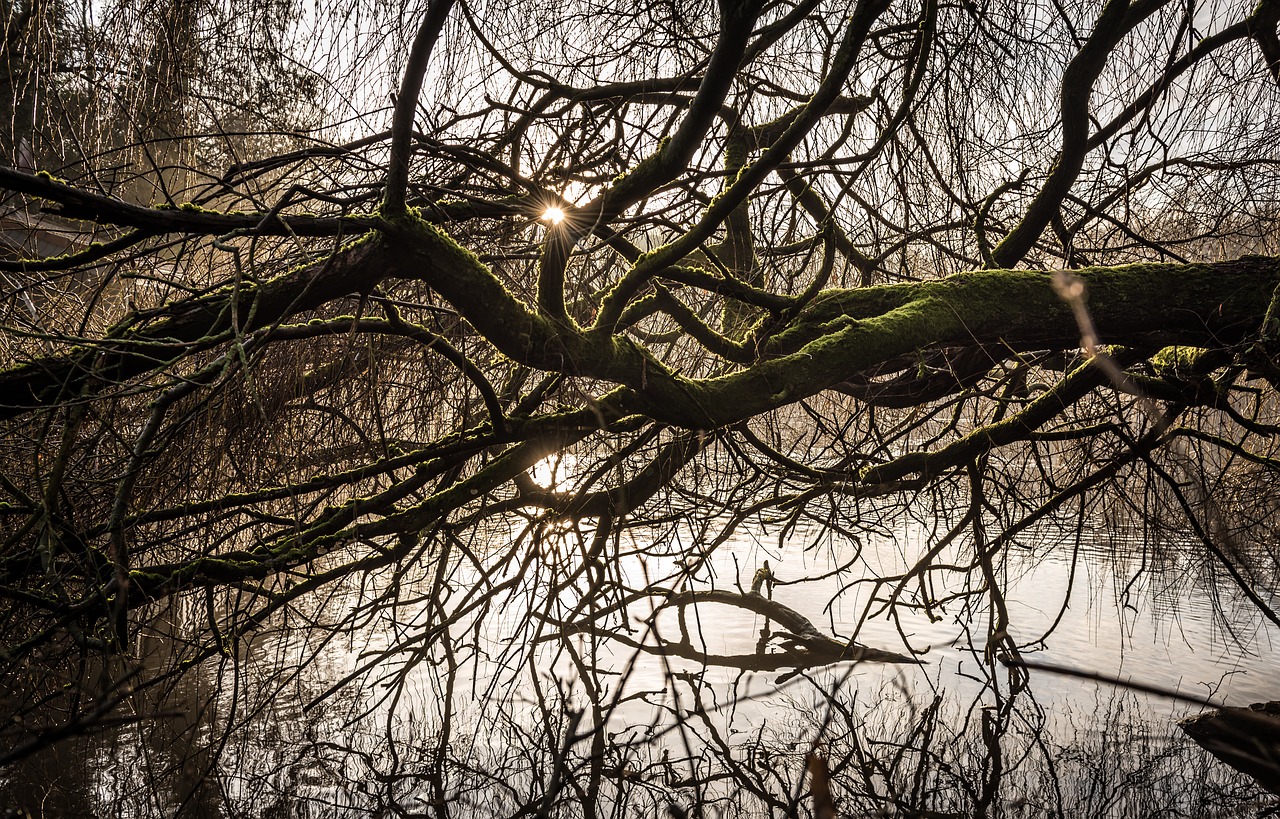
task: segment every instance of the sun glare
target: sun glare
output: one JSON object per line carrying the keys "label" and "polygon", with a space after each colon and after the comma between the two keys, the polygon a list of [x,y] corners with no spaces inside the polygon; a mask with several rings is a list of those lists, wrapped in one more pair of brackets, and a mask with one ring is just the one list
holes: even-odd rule
{"label": "sun glare", "polygon": [[555,491],[564,491],[572,481],[572,474],[577,462],[573,456],[562,453],[555,453],[538,462],[528,471],[535,484],[543,488]]}
{"label": "sun glare", "polygon": [[553,206],[546,209],[543,214],[543,219],[553,224],[559,224],[564,220],[565,216],[563,209]]}

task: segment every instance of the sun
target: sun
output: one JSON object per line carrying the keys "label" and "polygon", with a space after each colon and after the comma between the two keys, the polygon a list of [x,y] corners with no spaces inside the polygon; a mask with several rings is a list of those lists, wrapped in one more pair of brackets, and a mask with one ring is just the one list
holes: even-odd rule
{"label": "sun", "polygon": [[547,221],[553,224],[560,224],[565,218],[565,213],[563,209],[559,207],[552,206],[547,208],[543,213],[542,218]]}

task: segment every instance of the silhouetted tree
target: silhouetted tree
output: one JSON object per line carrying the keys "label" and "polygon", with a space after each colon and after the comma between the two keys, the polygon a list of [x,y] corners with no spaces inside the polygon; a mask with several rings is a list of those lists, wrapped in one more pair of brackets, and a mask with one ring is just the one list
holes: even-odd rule
{"label": "silhouetted tree", "polygon": [[[392,690],[425,658],[440,677],[445,724],[462,656],[477,650],[455,628],[519,598],[532,614],[518,642],[528,649],[569,631],[637,650],[655,646],[623,628],[640,602],[674,610],[721,600],[780,612],[763,594],[697,591],[716,548],[761,516],[856,537],[922,502],[940,522],[933,548],[904,575],[870,578],[885,612],[934,611],[933,576],[992,608],[985,662],[1018,657],[1001,594],[1004,550],[1043,521],[1123,513],[1195,533],[1212,563],[1274,624],[1280,304],[1276,201],[1280,201],[1280,3],[1133,1],[940,3],[930,0],[614,3],[433,2],[405,5],[255,3],[242,15],[193,0],[76,4],[4,5],[8,147],[29,126],[49,174],[0,169],[0,186],[64,220],[75,241],[65,256],[6,259],[0,407],[5,433],[0,474],[0,643],[10,719],[0,724],[8,761],[125,713],[147,718],[138,698],[235,654],[256,631],[283,623],[331,636],[412,605],[411,627],[370,656]],[[560,648],[583,675],[587,705],[548,725],[536,787],[511,799],[536,813],[568,798],[592,810],[605,783],[626,790],[600,729],[614,704],[591,659]],[[446,728],[423,780],[446,802],[466,778]],[[813,625],[793,628],[784,666],[840,659]],[[621,570],[623,558],[679,559],[676,569],[641,578]],[[335,612],[322,602],[354,584],[359,602]],[[35,97],[84,100],[80,119]],[[164,660],[143,660],[142,642],[165,637]],[[590,739],[581,766],[566,757],[573,736]],[[765,803],[790,797],[752,780]],[[704,650],[672,639],[659,653]]]}

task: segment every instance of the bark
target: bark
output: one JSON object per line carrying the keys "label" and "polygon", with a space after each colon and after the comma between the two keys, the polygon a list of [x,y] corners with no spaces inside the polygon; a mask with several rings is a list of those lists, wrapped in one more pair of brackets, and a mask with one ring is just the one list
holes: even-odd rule
{"label": "bark", "polygon": [[[800,400],[903,357],[940,347],[960,348],[996,344],[1010,351],[1079,348],[1081,333],[1071,309],[1056,294],[1050,273],[1020,270],[976,271],[933,281],[826,291],[759,344],[758,360],[717,378],[693,379],[667,367],[629,336],[583,330],[545,318],[511,293],[485,264],[439,229],[411,216],[392,222],[381,238],[375,234],[329,258],[255,286],[231,287],[171,307],[166,316],[113,338],[0,371],[0,417],[12,418],[78,393],[87,376],[108,384],[161,368],[232,330],[232,315],[251,316],[238,331],[254,332],[353,292],[366,292],[385,278],[421,279],[451,303],[487,341],[515,362],[541,370],[586,376],[627,388],[600,399],[611,415],[637,413],[687,429],[716,429]],[[1280,278],[1280,259],[1252,256],[1211,264],[1141,264],[1074,271],[1085,284],[1089,310],[1103,342],[1154,352],[1170,345],[1220,349],[1249,340],[1259,332]]]}
{"label": "bark", "polygon": [[1280,794],[1280,701],[1253,704],[1245,708],[1226,707],[1187,718],[1179,722],[1179,726],[1195,741],[1223,762],[1247,774],[1272,793]]}

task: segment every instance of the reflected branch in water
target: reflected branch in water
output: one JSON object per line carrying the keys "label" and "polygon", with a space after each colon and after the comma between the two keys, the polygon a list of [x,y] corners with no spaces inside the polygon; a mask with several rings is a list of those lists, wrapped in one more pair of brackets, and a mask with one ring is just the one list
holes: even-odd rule
{"label": "reflected branch in water", "polygon": [[[1227,816],[1251,809],[1259,791],[1169,730],[1177,703],[1144,694],[1218,681],[1224,704],[1276,699],[1280,561],[1280,195],[1280,91],[1267,67],[1280,26],[1280,2],[941,3],[936,0],[464,3],[23,1],[0,14],[0,102],[0,322],[0,808],[127,817],[533,816],[746,815]],[[1069,665],[1085,671],[1072,678],[1033,669]],[[1134,668],[1142,690],[1112,684]]]}

